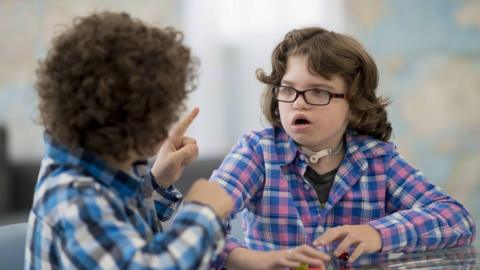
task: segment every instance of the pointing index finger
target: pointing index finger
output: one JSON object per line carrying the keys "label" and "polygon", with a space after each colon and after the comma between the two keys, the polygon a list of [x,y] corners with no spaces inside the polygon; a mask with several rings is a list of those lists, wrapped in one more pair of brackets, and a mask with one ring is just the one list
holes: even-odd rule
{"label": "pointing index finger", "polygon": [[185,133],[187,129],[199,113],[199,108],[195,107],[190,113],[174,125],[170,131],[170,137],[173,143],[177,148],[179,143],[180,144]]}

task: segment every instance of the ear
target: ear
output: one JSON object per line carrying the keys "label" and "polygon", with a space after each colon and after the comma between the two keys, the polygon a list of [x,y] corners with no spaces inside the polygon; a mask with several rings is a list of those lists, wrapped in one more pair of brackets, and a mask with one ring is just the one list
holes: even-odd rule
{"label": "ear", "polygon": [[347,127],[347,128],[351,128],[352,122],[355,118],[351,110],[349,110],[349,111],[345,118],[345,123]]}
{"label": "ear", "polygon": [[349,109],[346,120],[349,122],[353,119],[354,119],[354,116],[352,110]]}

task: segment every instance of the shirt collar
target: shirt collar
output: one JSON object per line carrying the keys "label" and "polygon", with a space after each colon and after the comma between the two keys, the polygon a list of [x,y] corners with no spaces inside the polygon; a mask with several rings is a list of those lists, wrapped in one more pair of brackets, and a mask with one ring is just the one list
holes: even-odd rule
{"label": "shirt collar", "polygon": [[77,147],[68,148],[47,133],[44,134],[45,150],[45,155],[54,160],[55,163],[66,166],[71,166],[79,168],[84,174],[91,176],[94,180],[115,190],[120,196],[131,197],[141,188],[141,182],[137,178],[122,171],[111,167],[98,155],[90,151]]}
{"label": "shirt collar", "polygon": [[[347,130],[345,135],[346,159],[353,163],[359,163],[363,169],[366,169],[366,158],[372,158],[372,157],[385,155],[392,151],[394,148],[393,144],[380,141],[366,135],[358,135],[354,130]],[[284,165],[294,162],[297,157],[302,161],[306,162],[306,158],[298,144],[285,132],[283,128],[278,127],[274,127],[273,132],[276,151],[271,155],[270,160],[273,163]]]}
{"label": "shirt collar", "polygon": [[286,165],[292,163],[298,156],[301,160],[305,160],[305,156],[301,151],[299,145],[287,134],[283,128],[277,127],[273,127],[273,133],[276,151],[270,155],[270,162],[282,165]]}

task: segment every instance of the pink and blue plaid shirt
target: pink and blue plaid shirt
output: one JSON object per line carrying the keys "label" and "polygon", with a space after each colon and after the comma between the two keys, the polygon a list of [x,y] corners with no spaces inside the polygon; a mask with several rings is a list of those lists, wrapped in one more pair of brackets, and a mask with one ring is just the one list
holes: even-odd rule
{"label": "pink and blue plaid shirt", "polygon": [[[235,248],[240,246],[262,251],[286,249],[305,244],[310,244],[328,228],[348,224],[369,224],[380,232],[382,239],[382,252],[404,252],[434,249],[468,244],[474,240],[475,228],[474,220],[462,205],[441,191],[439,187],[428,182],[422,173],[408,164],[396,150],[394,145],[348,131],[346,135],[346,154],[337,172],[326,204],[322,207],[318,201],[316,192],[304,177],[307,165],[306,158],[297,145],[281,128],[267,128],[258,132],[253,132],[242,137],[226,157],[218,170],[214,171],[211,180],[220,183],[233,198],[235,203],[231,218],[237,213],[242,212],[242,221],[246,239],[242,241],[230,235],[226,246],[215,267],[221,267],[229,253]],[[333,243],[325,252],[332,251],[338,243]]]}

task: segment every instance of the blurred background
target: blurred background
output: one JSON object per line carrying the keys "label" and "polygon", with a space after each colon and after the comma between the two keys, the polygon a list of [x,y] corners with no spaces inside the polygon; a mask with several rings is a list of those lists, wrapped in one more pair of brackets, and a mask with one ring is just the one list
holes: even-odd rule
{"label": "blurred background", "polygon": [[187,169],[179,185],[181,190],[186,191],[193,179],[208,176],[240,136],[253,129],[259,129],[267,125],[260,114],[260,97],[262,86],[255,78],[255,69],[262,68],[269,72],[269,59],[273,48],[290,29],[315,25],[351,35],[361,42],[375,58],[380,71],[380,94],[391,97],[393,103],[387,108],[394,130],[393,140],[407,160],[422,171],[434,183],[440,186],[464,204],[476,218],[480,218],[480,167],[480,21],[480,1],[442,0],[393,0],[389,1],[371,0],[358,1],[350,0],[329,1],[325,0],[208,0],[74,1],[47,0],[29,1],[0,0],[0,225],[25,221],[31,203],[40,161],[43,153],[42,128],[35,123],[37,99],[33,87],[37,62],[46,55],[49,40],[68,25],[76,17],[103,10],[124,11],[149,23],[161,26],[173,26],[185,32],[185,42],[201,61],[199,87],[189,96],[188,107],[199,106],[202,112],[188,131],[189,135],[197,138],[200,148],[200,159]]}

